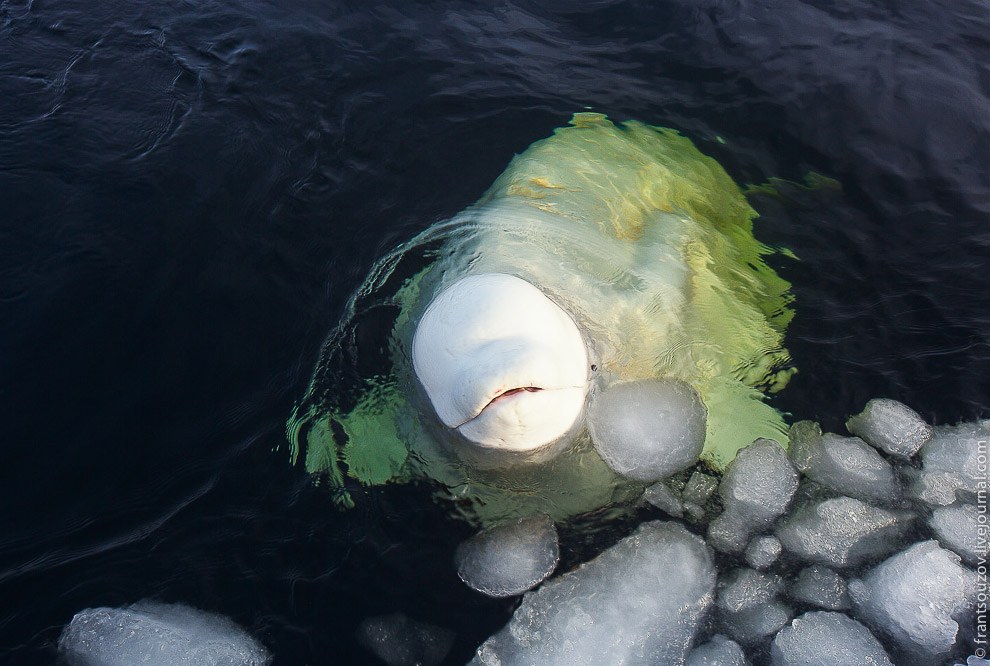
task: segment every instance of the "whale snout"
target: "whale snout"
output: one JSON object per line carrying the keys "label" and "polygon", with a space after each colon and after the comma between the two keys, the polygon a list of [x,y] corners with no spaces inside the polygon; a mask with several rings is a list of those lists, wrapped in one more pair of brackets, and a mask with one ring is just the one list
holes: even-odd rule
{"label": "whale snout", "polygon": [[477,447],[528,452],[555,441],[569,432],[583,410],[588,383],[588,357],[584,338],[569,315],[533,285],[519,278],[503,274],[485,274],[465,277],[442,291],[427,308],[414,336],[412,353],[414,369],[441,421]]}

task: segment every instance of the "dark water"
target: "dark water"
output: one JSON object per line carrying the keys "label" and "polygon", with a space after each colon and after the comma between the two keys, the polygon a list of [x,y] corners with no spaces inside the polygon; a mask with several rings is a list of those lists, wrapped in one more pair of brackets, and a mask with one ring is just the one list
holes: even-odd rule
{"label": "dark water", "polygon": [[[456,580],[449,558],[467,528],[449,521],[413,486],[369,493],[350,514],[337,513],[321,489],[287,463],[284,424],[348,295],[382,252],[474,201],[517,153],[584,108],[682,130],[743,184],[820,172],[842,182],[842,193],[794,191],[788,200],[759,199],[758,238],[798,255],[775,266],[794,286],[797,314],[787,341],[800,372],[774,404],[798,418],[819,418],[831,430],[876,395],[901,399],[936,424],[987,416],[990,406],[990,11],[984,2],[697,1],[496,3],[183,2],[0,2],[0,664],[51,664],[59,630],[79,609],[154,597],[229,614],[274,650],[278,664],[366,663],[370,658],[352,637],[362,617],[397,611],[458,632],[450,663],[459,663],[512,612],[512,603],[481,599]],[[564,542],[565,562],[579,558],[581,545]]]}

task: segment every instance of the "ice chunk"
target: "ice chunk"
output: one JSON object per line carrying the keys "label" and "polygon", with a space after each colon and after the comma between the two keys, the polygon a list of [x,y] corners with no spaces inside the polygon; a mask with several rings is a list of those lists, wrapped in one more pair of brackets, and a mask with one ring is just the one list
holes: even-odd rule
{"label": "ice chunk", "polygon": [[652,505],[660,509],[671,516],[679,518],[683,516],[683,506],[680,500],[674,492],[662,481],[652,485],[645,490],[643,494],[643,498]]}
{"label": "ice chunk", "polygon": [[911,488],[911,494],[932,506],[951,505],[957,499],[973,504],[981,482],[986,489],[986,462],[981,463],[979,458],[987,456],[987,447],[990,440],[990,419],[974,423],[966,423],[955,426],[939,426],[934,429],[934,435],[921,451],[923,466],[922,472]]}
{"label": "ice chunk", "polygon": [[133,666],[138,663],[153,666],[263,666],[271,663],[271,655],[262,645],[231,620],[223,616],[198,610],[181,604],[167,604],[145,600],[120,609],[104,608],[86,609],[76,614],[63,631],[58,643],[59,651],[71,666]]}
{"label": "ice chunk", "polygon": [[459,577],[472,589],[492,597],[505,597],[517,595],[531,589],[548,577],[556,567],[559,560],[558,534],[554,523],[548,516],[542,515],[504,523],[481,532],[462,543],[455,552],[455,562]]}
{"label": "ice chunk", "polygon": [[990,666],[990,660],[979,657],[972,655],[968,657],[965,664],[958,663],[953,666]]}
{"label": "ice chunk", "polygon": [[788,460],[783,448],[774,440],[760,439],[740,451],[737,456],[729,465],[719,487],[719,493],[723,501],[724,510],[709,526],[708,535],[710,544],[724,552],[739,552],[743,550],[751,533],[768,528],[775,519],[785,512],[790,501],[798,487],[798,475]]}
{"label": "ice chunk", "polygon": [[778,558],[782,550],[782,546],[779,540],[775,536],[769,535],[756,537],[752,540],[745,550],[744,557],[747,563],[755,569],[765,569],[771,566]]}
{"label": "ice chunk", "polygon": [[862,413],[852,417],[847,421],[846,426],[849,432],[860,437],[870,444],[892,455],[911,457],[932,437],[932,427],[923,420],[918,413],[898,401],[887,399],[873,399],[867,403]]}
{"label": "ice chunk", "polygon": [[818,562],[837,568],[857,566],[870,559],[885,555],[898,549],[914,517],[906,512],[889,511],[868,505],[854,498],[840,497],[815,503],[802,507],[786,518],[782,525],[777,528],[776,533],[784,548],[805,560]]}
{"label": "ice chunk", "polygon": [[449,630],[412,620],[400,612],[389,615],[366,618],[359,626],[357,632],[358,642],[368,649],[389,666],[434,666],[442,662],[453,645],[454,634]]}
{"label": "ice chunk", "polygon": [[823,435],[816,424],[805,425],[811,422],[800,422],[791,429],[789,454],[794,466],[806,476],[819,484],[840,494],[872,502],[893,503],[900,494],[893,468],[876,450],[857,437],[841,437],[830,434]]}
{"label": "ice chunk", "polygon": [[712,602],[716,576],[711,554],[703,541],[675,522],[648,522],[595,559],[525,595],[508,624],[479,647],[473,664],[508,666],[512,664],[576,666],[642,665],[683,663],[701,619]]}
{"label": "ice chunk", "polygon": [[771,644],[770,657],[771,666],[893,666],[884,648],[865,626],[841,613],[816,611],[806,613],[794,620],[790,626],[783,629],[778,633]]}
{"label": "ice chunk", "polygon": [[737,568],[719,580],[717,605],[722,609],[729,612],[737,612],[760,604],[764,604],[775,598],[784,588],[783,580],[779,575],[763,573],[747,568]]}
{"label": "ice chunk", "polygon": [[977,574],[961,566],[959,556],[940,547],[935,540],[915,543],[908,549],[889,558],[871,570],[862,579],[849,582],[849,592],[857,616],[874,626],[881,628],[892,640],[889,645],[900,652],[895,655],[898,664],[925,664],[940,663],[955,647],[959,630],[958,619],[974,606],[977,594]]}
{"label": "ice chunk", "polygon": [[964,562],[974,567],[981,557],[986,559],[987,553],[987,538],[980,539],[979,532],[980,525],[979,518],[980,514],[977,507],[969,504],[954,504],[949,506],[936,509],[929,520],[930,524],[942,546],[959,554]]}
{"label": "ice chunk", "polygon": [[724,628],[730,636],[740,642],[748,645],[757,643],[775,634],[790,621],[793,616],[792,608],[777,600],[755,605],[735,613],[724,613]]}
{"label": "ice chunk", "polygon": [[720,634],[716,634],[710,641],[697,647],[689,654],[684,666],[750,666],[741,647],[735,642]]}
{"label": "ice chunk", "polygon": [[668,477],[693,465],[699,458],[704,445],[707,410],[698,392],[686,382],[673,379],[649,379],[613,384],[593,398],[587,421],[592,440],[601,457],[619,474],[638,481],[653,481]]}
{"label": "ice chunk", "polygon": [[691,476],[685,486],[682,496],[683,500],[703,507],[717,488],[718,484],[717,479],[710,475],[697,471],[695,471]]}
{"label": "ice chunk", "polygon": [[847,592],[847,585],[845,579],[832,570],[821,565],[814,564],[802,569],[789,591],[790,596],[795,600],[830,610],[847,610],[851,605]]}

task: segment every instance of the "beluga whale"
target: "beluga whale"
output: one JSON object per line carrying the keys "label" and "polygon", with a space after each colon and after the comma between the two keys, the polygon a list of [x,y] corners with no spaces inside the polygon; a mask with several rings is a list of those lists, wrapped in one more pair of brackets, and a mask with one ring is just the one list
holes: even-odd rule
{"label": "beluga whale", "polygon": [[723,469],[740,449],[763,437],[786,444],[786,425],[766,396],[784,387],[794,371],[783,338],[792,314],[789,286],[765,261],[775,250],[753,237],[754,210],[724,168],[678,132],[633,121],[616,124],[600,113],[583,112],[517,156],[475,204],[451,218],[434,224],[378,261],[348,301],[343,319],[326,340],[308,389],[286,424],[292,457],[328,483],[339,506],[351,506],[359,489],[389,483],[424,482],[453,513],[480,527],[534,515],[547,515],[556,521],[590,515],[610,516],[628,509],[648,485],[702,461],[715,471]]}

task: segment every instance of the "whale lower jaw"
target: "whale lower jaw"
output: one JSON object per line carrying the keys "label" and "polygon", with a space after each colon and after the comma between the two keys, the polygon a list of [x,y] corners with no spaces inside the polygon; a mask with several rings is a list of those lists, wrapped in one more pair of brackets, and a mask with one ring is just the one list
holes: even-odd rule
{"label": "whale lower jaw", "polygon": [[552,443],[569,433],[583,411],[585,400],[585,387],[569,387],[532,390],[536,387],[521,387],[500,394],[485,406],[478,415],[455,428],[458,433],[476,445],[490,449],[515,452],[533,451]]}

